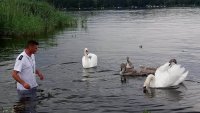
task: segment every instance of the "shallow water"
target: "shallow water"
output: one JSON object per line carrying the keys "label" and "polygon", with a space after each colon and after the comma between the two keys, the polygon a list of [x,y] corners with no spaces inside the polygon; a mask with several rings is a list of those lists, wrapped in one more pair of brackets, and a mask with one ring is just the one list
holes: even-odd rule
{"label": "shallow water", "polygon": [[[73,113],[81,112],[86,113],[105,113],[109,112],[114,113],[139,113],[147,110],[156,113],[200,112],[200,106],[199,102],[200,94],[200,80],[199,73],[200,47],[199,43],[200,29],[200,8],[172,8],[169,9],[135,10],[129,10],[87,11],[75,12],[76,15],[85,19],[85,23],[76,28],[68,29],[62,31],[54,35],[44,38],[39,37],[36,39],[40,41],[40,50],[36,56],[37,66],[41,69],[45,76],[45,81],[39,81],[38,96],[39,100],[34,103],[32,108],[40,113],[64,113],[68,112]],[[158,67],[172,58],[176,58],[186,69],[190,71],[189,75],[184,83],[176,88],[170,89],[152,89],[150,94],[143,94],[142,87],[145,77],[140,77],[128,78],[128,82],[123,84],[120,82],[119,69],[119,65],[125,61],[126,56],[130,57],[136,68],[141,65],[153,67]],[[15,83],[10,74],[14,64],[15,57],[23,50],[23,46],[26,40],[21,38],[13,39],[7,37],[0,40],[0,76],[1,74],[0,83],[0,109],[12,111],[13,107],[18,108],[30,107],[33,104],[27,103],[18,103]],[[99,57],[98,68],[87,70],[82,69],[81,60],[85,46]],[[144,48],[138,48],[141,44]]]}

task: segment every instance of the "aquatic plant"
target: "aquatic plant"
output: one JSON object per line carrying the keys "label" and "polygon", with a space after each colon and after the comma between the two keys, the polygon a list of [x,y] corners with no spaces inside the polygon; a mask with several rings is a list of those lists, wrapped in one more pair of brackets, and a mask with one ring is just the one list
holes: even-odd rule
{"label": "aquatic plant", "polygon": [[150,111],[144,110],[143,113],[152,113]]}
{"label": "aquatic plant", "polygon": [[47,33],[61,27],[65,27],[72,26],[77,24],[75,19],[71,16],[65,12],[62,12],[57,10],[52,6],[47,3],[48,2],[33,0],[0,0],[0,35],[14,35],[18,36],[25,35],[30,35],[30,36],[43,33]]}

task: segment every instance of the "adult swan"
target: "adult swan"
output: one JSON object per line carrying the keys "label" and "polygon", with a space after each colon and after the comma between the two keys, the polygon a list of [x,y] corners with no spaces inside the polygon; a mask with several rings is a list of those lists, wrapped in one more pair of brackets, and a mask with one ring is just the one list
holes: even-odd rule
{"label": "adult swan", "polygon": [[146,88],[152,87],[153,88],[162,88],[174,86],[178,85],[184,81],[188,74],[188,71],[185,71],[185,68],[178,64],[177,63],[175,59],[173,59],[171,60],[158,68],[155,73],[155,76],[151,74],[147,77],[145,81],[143,87],[145,93]]}
{"label": "adult swan", "polygon": [[97,65],[97,56],[95,54],[89,53],[88,49],[86,47],[84,50],[84,56],[82,58],[82,62],[83,68],[90,68],[98,66]]}

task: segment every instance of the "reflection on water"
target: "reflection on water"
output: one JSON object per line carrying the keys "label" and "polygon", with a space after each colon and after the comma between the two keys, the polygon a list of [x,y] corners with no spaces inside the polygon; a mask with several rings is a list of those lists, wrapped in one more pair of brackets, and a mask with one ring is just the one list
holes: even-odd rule
{"label": "reflection on water", "polygon": [[[199,85],[200,77],[199,78],[200,56],[199,34],[200,26],[200,8],[171,8],[169,9],[133,10],[121,10],[115,11],[111,10],[105,11],[90,11],[72,12],[79,17],[84,17],[84,24],[77,28],[67,29],[57,34],[46,37],[39,37],[35,38],[40,42],[40,48],[36,58],[37,65],[45,75],[45,81],[39,81],[38,99],[32,108],[37,112],[54,113],[88,113],[92,112],[96,113],[140,113],[146,110],[156,113],[171,113],[200,111],[199,107],[200,89]],[[157,67],[165,63],[170,59],[174,58],[190,72],[187,79],[184,83],[186,87],[180,86],[174,89],[150,89],[150,93],[144,95],[142,87],[146,77],[127,77],[127,82],[122,84],[120,80],[119,70],[121,62],[126,62],[124,58],[128,55],[132,60],[133,64],[137,69],[141,65],[149,67]],[[5,38],[0,40],[0,92],[0,106],[4,108],[18,108],[22,110],[30,108],[32,104],[24,102],[18,103],[15,82],[9,74],[13,67],[15,58],[23,49],[25,43],[28,38]],[[83,55],[82,51],[86,46],[99,57],[98,67],[93,69],[83,69],[81,63],[81,59]],[[84,30],[81,26],[86,26]],[[142,44],[142,48],[138,47]]]}
{"label": "reflection on water", "polygon": [[182,92],[185,92],[187,88],[183,85],[185,84],[181,84],[181,85],[175,87],[167,88],[148,88],[146,94],[148,97],[153,98],[158,98],[163,99],[161,98],[166,98],[170,101],[178,101],[182,100],[183,97]]}
{"label": "reflection on water", "polygon": [[86,77],[88,78],[92,76],[92,74],[93,74],[97,71],[97,67],[93,68],[85,69],[83,69],[83,75],[81,76]]}
{"label": "reflection on water", "polygon": [[7,60],[11,60],[13,59],[12,55],[13,53],[17,53],[21,52],[24,48],[28,40],[32,39],[37,40],[41,43],[40,46],[41,44],[40,48],[44,48],[42,49],[53,47],[51,46],[56,46],[57,44],[56,39],[52,37],[52,39],[49,35],[49,37],[45,36],[37,36],[39,37],[21,38],[0,38],[0,62],[7,61]]}

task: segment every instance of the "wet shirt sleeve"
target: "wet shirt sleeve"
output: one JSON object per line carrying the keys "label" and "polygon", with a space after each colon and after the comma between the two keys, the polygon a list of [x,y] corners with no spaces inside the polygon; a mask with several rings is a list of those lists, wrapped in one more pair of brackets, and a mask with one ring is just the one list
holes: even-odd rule
{"label": "wet shirt sleeve", "polygon": [[16,60],[14,67],[14,70],[17,71],[21,72],[22,70],[23,60],[22,62],[23,56],[21,56],[23,55],[19,56]]}

